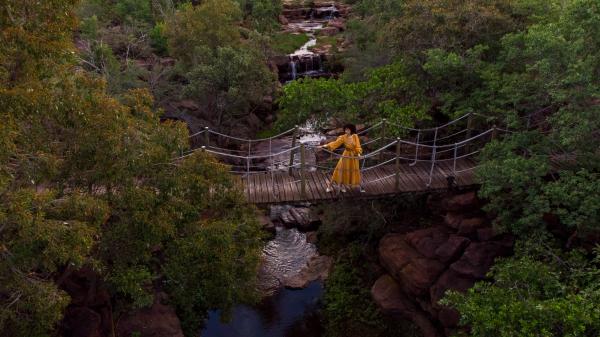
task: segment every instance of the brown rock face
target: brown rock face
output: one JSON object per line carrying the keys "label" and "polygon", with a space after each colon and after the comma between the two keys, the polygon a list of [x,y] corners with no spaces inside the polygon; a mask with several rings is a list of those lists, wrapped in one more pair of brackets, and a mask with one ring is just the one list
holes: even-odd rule
{"label": "brown rock face", "polygon": [[479,229],[485,226],[485,219],[477,217],[478,218],[472,218],[464,219],[459,223],[458,230],[458,234],[468,236],[476,233],[478,229]]}
{"label": "brown rock face", "polygon": [[173,308],[156,302],[152,307],[138,310],[131,313],[120,319],[117,327],[118,335],[124,337],[128,337],[137,332],[140,337],[184,337],[183,333],[181,329],[180,322]]}
{"label": "brown rock face", "polygon": [[454,290],[464,292],[474,285],[475,280],[471,278],[462,275],[450,269],[446,271],[430,289],[430,298],[435,307],[440,308],[438,301],[445,296],[444,295],[447,290]]}
{"label": "brown rock face", "polygon": [[396,281],[390,275],[385,274],[376,281],[371,290],[372,297],[384,313],[394,315],[401,315],[407,317],[420,327],[424,337],[436,337],[440,336],[439,332],[431,322],[413,303],[404,293]]}
{"label": "brown rock face", "polygon": [[329,36],[333,36],[338,34],[340,30],[336,27],[330,26],[329,27],[325,27],[319,31],[319,35]]}
{"label": "brown rock face", "polygon": [[333,265],[333,259],[328,256],[313,256],[308,262],[307,266],[301,270],[298,274],[284,280],[285,287],[293,289],[301,289],[306,287],[311,282],[317,280],[326,280],[328,277]]}
{"label": "brown rock face", "polygon": [[440,245],[435,250],[435,256],[441,261],[445,263],[452,261],[458,258],[462,253],[465,247],[469,246],[470,240],[464,237],[453,235],[448,238],[448,240]]}
{"label": "brown rock face", "polygon": [[458,229],[461,222],[464,218],[464,214],[457,212],[447,212],[445,216],[444,217],[444,223],[449,227],[454,229]]}
{"label": "brown rock face", "polygon": [[328,26],[337,28],[338,30],[342,31],[346,29],[346,24],[345,19],[341,18],[336,18],[338,19],[331,20],[328,22]]}
{"label": "brown rock face", "polygon": [[448,211],[463,211],[470,210],[476,208],[481,204],[477,196],[475,191],[471,191],[463,194],[459,194],[447,199],[443,200],[442,205],[443,208]]}
{"label": "brown rock face", "polygon": [[379,261],[387,273],[378,279],[370,292],[384,313],[401,315],[411,320],[421,328],[425,336],[450,336],[456,331],[461,315],[454,309],[442,306],[439,302],[448,290],[465,292],[476,282],[483,279],[497,257],[511,254],[514,238],[496,233],[489,225],[479,208],[481,204],[474,191],[452,196],[432,195],[428,197],[428,205],[432,213],[443,217],[443,223],[429,228],[416,230],[405,234],[386,234],[379,243]]}
{"label": "brown rock face", "polygon": [[406,288],[409,293],[419,295],[427,294],[429,288],[445,268],[445,265],[438,261],[429,259],[419,253],[406,242],[404,235],[392,234],[388,234],[381,239],[379,249],[380,261],[387,271]]}
{"label": "brown rock face", "polygon": [[406,241],[412,246],[421,254],[428,258],[432,259],[435,258],[435,252],[437,248],[442,244],[446,242],[448,238],[448,231],[445,227],[439,226],[419,230],[406,234]]}
{"label": "brown rock face", "polygon": [[472,243],[466,250],[463,256],[456,262],[451,265],[450,268],[457,273],[465,277],[475,279],[480,279],[484,278],[487,272],[492,265],[496,257],[506,255],[511,251],[503,245],[495,242],[484,242],[482,243]]}

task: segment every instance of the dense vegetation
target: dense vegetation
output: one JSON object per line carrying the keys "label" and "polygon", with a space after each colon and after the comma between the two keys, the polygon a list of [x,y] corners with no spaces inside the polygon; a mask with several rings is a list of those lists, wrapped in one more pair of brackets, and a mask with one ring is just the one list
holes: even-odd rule
{"label": "dense vegetation", "polygon": [[[520,0],[516,1],[407,1],[357,0],[352,2],[359,17],[349,24],[347,36],[353,42],[351,50],[344,55],[346,71],[341,79],[304,80],[285,87],[280,101],[282,113],[278,122],[283,128],[309,116],[323,121],[330,117],[359,121],[378,120],[381,116],[408,125],[428,120],[433,124],[474,111],[488,116],[479,126],[502,125],[516,131],[488,145],[480,158],[482,164],[476,173],[482,185],[480,195],[489,201],[485,211],[495,216],[496,229],[515,234],[518,240],[515,256],[498,262],[490,274],[490,281],[480,283],[466,294],[453,293],[445,300],[446,304],[456,306],[462,314],[462,324],[470,327],[470,336],[596,336],[600,331],[598,264],[598,242],[600,206],[600,136],[600,110],[598,102],[600,59],[597,53],[600,22],[600,2],[587,0],[555,1]],[[551,159],[561,161],[561,168],[553,167]]]}
{"label": "dense vegetation", "polygon": [[[116,302],[115,308],[126,312],[153,304],[155,291],[165,291],[176,308],[188,334],[193,336],[208,308],[228,308],[235,302],[252,299],[259,254],[262,240],[253,209],[246,204],[224,166],[201,154],[195,154],[180,160],[173,159],[188,148],[187,129],[181,123],[159,122],[161,111],[155,108],[152,95],[147,89],[139,88],[123,74],[133,70],[118,64],[102,38],[92,42],[91,56],[97,56],[97,64],[81,59],[73,43],[73,30],[77,28],[73,12],[78,1],[59,0],[55,1],[9,1],[0,8],[1,39],[0,50],[0,103],[2,107],[0,133],[0,335],[5,336],[53,336],[71,298],[61,288],[61,281],[75,269],[92,268],[109,289]],[[113,10],[120,20],[150,23],[150,10],[140,1],[119,1],[103,9]],[[95,34],[90,21],[83,21],[88,34]],[[183,13],[192,10],[184,6]]]}
{"label": "dense vegetation", "polygon": [[[246,204],[224,166],[199,153],[174,161],[189,146],[185,124],[161,121],[166,108],[171,117],[181,112],[177,104],[190,99],[197,108],[194,118],[221,128],[244,128],[244,118],[266,107],[265,99],[277,94],[276,77],[268,62],[275,52],[288,52],[305,41],[306,36],[279,34],[277,20],[283,6],[280,0],[53,0],[49,1],[5,0],[0,8],[0,208],[0,335],[5,336],[55,336],[71,297],[61,289],[61,281],[79,268],[91,268],[113,297],[117,314],[152,305],[156,291],[166,292],[181,319],[187,336],[195,335],[208,308],[228,309],[236,302],[252,300],[262,236],[252,208]],[[345,0],[354,7],[345,35],[351,46],[339,56],[346,70],[339,78],[298,80],[283,87],[275,127],[283,129],[311,118],[323,122],[332,117],[368,124],[385,117],[395,125],[433,125],[474,111],[487,116],[476,127],[500,125],[515,131],[489,144],[479,158],[480,196],[488,200],[486,211],[495,218],[495,227],[518,238],[514,256],[497,261],[488,278],[464,294],[450,292],[443,302],[460,310],[465,333],[472,336],[596,336],[600,334],[600,139],[600,2],[595,0]],[[319,229],[324,252],[339,256],[324,297],[328,335],[338,336],[351,329],[363,335],[389,336],[408,325],[388,324],[364,292],[378,273],[361,267],[363,261],[373,257],[372,246],[396,218],[388,212],[404,200],[370,206],[378,216],[360,220],[361,214],[333,215],[331,226]]]}

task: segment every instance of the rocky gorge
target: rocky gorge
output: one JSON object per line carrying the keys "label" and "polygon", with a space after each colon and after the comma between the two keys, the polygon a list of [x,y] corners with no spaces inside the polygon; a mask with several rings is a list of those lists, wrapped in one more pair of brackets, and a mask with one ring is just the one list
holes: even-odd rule
{"label": "rocky gorge", "polygon": [[513,236],[496,233],[485,213],[481,211],[482,201],[477,198],[476,191],[469,192],[439,197],[431,195],[429,199],[429,206],[432,212],[436,212],[442,221],[426,228],[419,229],[404,233],[388,233],[380,240],[378,248],[379,261],[385,271],[372,286],[371,294],[383,312],[393,316],[409,319],[419,327],[425,337],[451,336],[456,329],[459,319],[459,312],[441,305],[439,301],[448,290],[463,292],[473,286],[475,282],[485,279],[487,273],[496,258],[511,255],[514,242]]}

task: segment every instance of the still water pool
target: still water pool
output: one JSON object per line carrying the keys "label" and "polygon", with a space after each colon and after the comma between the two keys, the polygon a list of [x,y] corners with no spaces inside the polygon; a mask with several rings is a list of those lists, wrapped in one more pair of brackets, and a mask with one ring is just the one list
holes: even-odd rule
{"label": "still water pool", "polygon": [[320,301],[323,291],[323,283],[314,281],[307,288],[299,290],[282,289],[272,296],[264,298],[262,302],[254,306],[238,305],[233,309],[230,322],[225,323],[220,321],[221,311],[211,311],[200,337],[320,337],[323,333],[319,312],[321,305]]}

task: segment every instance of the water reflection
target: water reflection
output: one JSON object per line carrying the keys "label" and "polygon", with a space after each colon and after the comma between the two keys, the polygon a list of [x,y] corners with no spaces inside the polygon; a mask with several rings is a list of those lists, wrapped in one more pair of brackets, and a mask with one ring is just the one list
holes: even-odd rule
{"label": "water reflection", "polygon": [[220,322],[220,311],[210,311],[205,327],[201,333],[201,337],[320,337],[323,332],[319,316],[320,300],[323,290],[321,282],[312,282],[307,288],[299,290],[282,289],[275,295],[264,299],[261,303],[255,306],[240,305],[234,308],[231,317],[231,321],[227,323]]}

